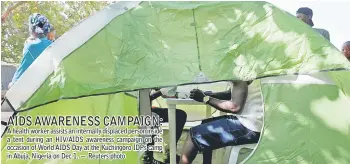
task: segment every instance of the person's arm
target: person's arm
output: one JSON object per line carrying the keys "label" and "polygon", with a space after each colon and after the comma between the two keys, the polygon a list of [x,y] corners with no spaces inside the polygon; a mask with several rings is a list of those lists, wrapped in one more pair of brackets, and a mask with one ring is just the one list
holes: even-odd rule
{"label": "person's arm", "polygon": [[156,88],[155,89],[156,93],[155,91],[154,93],[150,95],[150,100],[152,101],[156,99],[161,96],[164,98],[176,98],[177,96],[177,94],[174,95],[176,96],[170,96],[166,95],[166,93],[163,94],[164,91],[165,92],[168,90],[163,90],[163,91],[162,93],[162,89]]}
{"label": "person's arm", "polygon": [[231,100],[219,100],[211,97],[207,103],[208,104],[221,111],[229,113],[235,113],[243,109],[246,99],[248,91],[248,86],[246,82],[240,81],[236,81],[238,82],[233,82],[234,88],[232,89],[231,96]]}
{"label": "person's arm", "polygon": [[162,92],[158,90],[159,91],[157,91],[151,95],[150,96],[150,100],[152,101],[156,99],[161,96],[162,96]]}
{"label": "person's arm", "polygon": [[[231,93],[231,100],[222,100],[210,97],[209,99],[206,103],[215,108],[221,111],[228,113],[235,113],[243,109],[244,105],[247,95],[248,91],[248,87],[247,83],[242,81],[237,81],[239,82],[233,82],[234,86],[234,87]],[[201,90],[196,89],[191,91],[191,95],[190,97],[195,100],[201,102],[205,101],[204,100],[205,95],[204,94]]]}
{"label": "person's arm", "polygon": [[215,98],[221,100],[231,100],[231,90],[226,90],[228,91],[218,92],[205,92],[203,93],[207,96],[211,96],[209,97]]}
{"label": "person's arm", "polygon": [[30,54],[30,49],[31,51],[32,47],[30,44],[25,43],[24,45],[23,52],[23,57],[21,62],[17,68],[13,76],[12,75],[12,80],[10,84],[9,83],[9,87],[12,87],[14,84],[20,77],[27,68],[27,66],[31,64],[32,62],[30,61],[34,60]]}
{"label": "person's arm", "polygon": [[54,42],[56,40],[55,36],[56,37],[55,35],[56,34],[55,31],[54,25],[53,27],[50,23],[50,31],[47,35],[47,37],[50,41]]}
{"label": "person's arm", "polygon": [[[214,98],[221,100],[231,100],[231,87],[229,90],[221,92],[212,92],[208,91],[204,92],[205,95]],[[246,82],[248,86],[249,85],[253,82],[251,81],[248,81]]]}

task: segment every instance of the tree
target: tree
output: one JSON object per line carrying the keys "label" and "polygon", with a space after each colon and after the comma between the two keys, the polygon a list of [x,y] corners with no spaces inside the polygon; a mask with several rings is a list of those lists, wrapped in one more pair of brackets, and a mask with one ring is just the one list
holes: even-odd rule
{"label": "tree", "polygon": [[1,19],[1,20],[3,24],[6,20],[8,16],[14,9],[23,4],[27,2],[24,1],[19,1],[21,2],[18,2],[8,7],[4,13],[2,14]]}
{"label": "tree", "polygon": [[80,22],[82,20],[113,2],[95,1],[28,1],[24,2],[6,1],[1,1],[1,11],[4,11],[1,18],[2,20],[2,32],[1,36],[2,38],[1,42],[2,58],[1,60],[9,63],[18,63],[21,61],[24,41],[28,38],[29,34],[28,25],[28,17],[33,13],[40,13],[46,16],[54,26],[56,31],[56,36],[58,37]]}

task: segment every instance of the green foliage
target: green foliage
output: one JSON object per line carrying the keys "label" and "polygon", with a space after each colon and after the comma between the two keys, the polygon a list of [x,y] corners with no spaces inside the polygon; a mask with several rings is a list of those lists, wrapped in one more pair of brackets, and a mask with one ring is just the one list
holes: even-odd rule
{"label": "green foliage", "polygon": [[[95,1],[29,1],[15,8],[7,18],[5,22],[0,26],[2,26],[1,41],[2,59],[0,60],[10,63],[18,63],[21,61],[24,42],[29,36],[28,25],[28,18],[30,14],[35,13],[39,13],[43,14],[49,18],[50,22],[54,25],[56,32],[56,38],[57,38],[84,19],[99,10],[113,2]],[[2,1],[1,4],[1,11],[5,11],[8,7],[14,5],[17,1]]]}

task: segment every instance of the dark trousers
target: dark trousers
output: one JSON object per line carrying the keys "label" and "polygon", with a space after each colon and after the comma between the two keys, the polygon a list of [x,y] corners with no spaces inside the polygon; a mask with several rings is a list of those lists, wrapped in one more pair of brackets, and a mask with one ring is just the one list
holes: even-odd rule
{"label": "dark trousers", "polygon": [[226,115],[225,116],[215,117],[203,120],[201,125],[196,126],[190,129],[191,138],[194,144],[197,149],[203,152],[203,164],[211,164],[212,158],[212,150],[213,150],[227,146],[232,146],[246,144],[257,143],[260,137],[260,133],[252,131],[242,125],[238,118],[234,116]]}
{"label": "dark trousers", "polygon": [[[178,142],[180,138],[185,124],[187,119],[187,114],[183,111],[184,110],[176,109],[176,143]],[[166,108],[160,108],[154,107],[156,108],[152,108],[152,112],[157,114],[161,119],[162,117],[162,122],[167,122],[169,121],[168,114],[168,109]],[[148,155],[146,156],[151,156],[154,154],[151,152],[147,152]],[[152,139],[152,143],[149,144],[153,145],[154,143],[154,141]]]}
{"label": "dark trousers", "polygon": [[[176,110],[176,144],[180,138],[185,124],[187,119],[187,115],[183,110],[177,109]],[[168,109],[166,108],[152,108],[152,112],[153,112],[160,116],[159,117],[163,119],[162,123],[163,122],[167,122],[169,121],[168,114]]]}

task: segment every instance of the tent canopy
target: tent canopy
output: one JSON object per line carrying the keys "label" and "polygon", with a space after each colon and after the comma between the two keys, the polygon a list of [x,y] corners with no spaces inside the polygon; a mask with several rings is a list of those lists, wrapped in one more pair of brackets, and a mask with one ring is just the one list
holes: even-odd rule
{"label": "tent canopy", "polygon": [[[35,115],[45,111],[56,115],[78,113],[85,110],[89,114],[99,113],[101,104],[105,107],[102,114],[107,115],[109,110],[118,105],[113,98],[119,92],[148,88],[230,80],[251,80],[288,75],[299,75],[325,72],[336,84],[295,84],[271,83],[262,85],[265,111],[265,122],[262,137],[258,147],[248,162],[253,163],[291,162],[320,163],[350,163],[350,148],[343,145],[349,143],[350,125],[349,121],[350,91],[350,64],[340,52],[327,40],[307,25],[286,12],[266,2],[118,2],[91,16],[66,33],[43,52],[8,92],[6,96],[13,107],[24,115]],[[85,104],[91,104],[87,109],[76,105],[77,112],[72,107],[75,101]],[[126,101],[123,97],[118,101]]]}
{"label": "tent canopy", "polygon": [[28,109],[61,99],[73,98],[147,88],[192,83],[201,72],[211,81],[232,80],[251,80],[263,77],[290,74],[305,74],[338,69],[342,70],[349,69],[350,65],[334,46],[311,28],[291,15],[266,2],[119,2],[108,7],[83,21],[60,38],[47,49],[42,54],[8,93],[7,97],[16,110]]}

